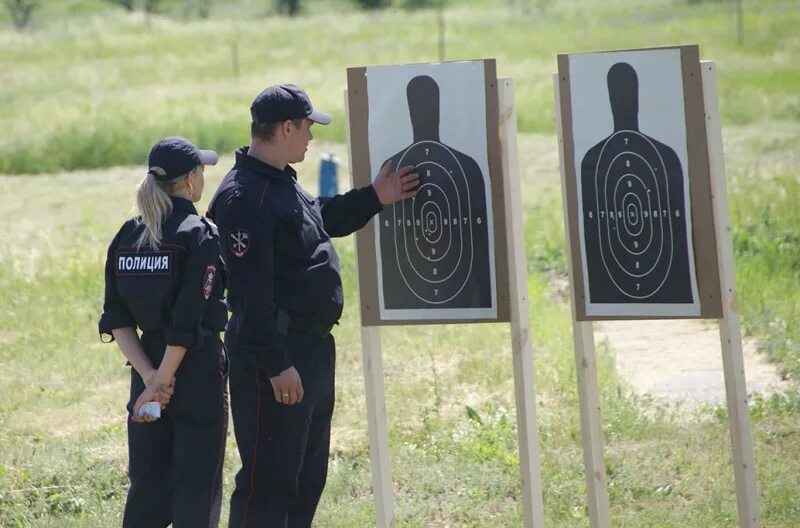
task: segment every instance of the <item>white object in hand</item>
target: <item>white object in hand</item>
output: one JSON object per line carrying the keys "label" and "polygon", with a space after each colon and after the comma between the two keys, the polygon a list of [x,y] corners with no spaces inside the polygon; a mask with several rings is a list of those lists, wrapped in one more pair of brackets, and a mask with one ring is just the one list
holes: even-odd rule
{"label": "white object in hand", "polygon": [[139,416],[142,417],[146,415],[155,418],[160,418],[161,412],[161,405],[157,402],[149,402],[142,405],[139,410]]}

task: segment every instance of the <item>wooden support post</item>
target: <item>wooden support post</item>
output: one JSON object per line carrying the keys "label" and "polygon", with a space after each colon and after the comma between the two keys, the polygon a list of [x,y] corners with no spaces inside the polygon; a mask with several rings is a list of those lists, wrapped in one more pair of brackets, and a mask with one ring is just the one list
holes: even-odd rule
{"label": "wooden support post", "polygon": [[601,414],[593,330],[593,322],[579,322],[575,320],[575,308],[573,305],[573,335],[578,388],[583,451],[589,515],[591,528],[606,528],[611,526],[605,469]]}
{"label": "wooden support post", "polygon": [[[385,391],[383,375],[380,326],[361,326],[362,361],[367,408],[368,430],[369,438],[376,520],[376,528],[393,528],[395,525],[389,444],[388,424],[385,401]],[[347,147],[351,161],[353,156],[349,126],[349,101],[346,88],[344,94]],[[352,180],[352,162],[351,165],[351,186],[355,187]]]}
{"label": "wooden support post", "polygon": [[383,375],[380,326],[361,326],[362,358],[366,396],[369,438],[376,520],[376,527],[381,528],[391,528],[395,526],[389,443],[388,424],[385,401],[385,392]]}
{"label": "wooden support post", "polygon": [[603,451],[603,439],[593,331],[592,322],[577,322],[574,289],[574,280],[575,274],[572,265],[571,246],[568,241],[578,233],[570,233],[568,219],[563,134],[562,127],[559,79],[557,74],[553,76],[559,150],[561,163],[565,234],[567,243],[567,258],[570,281],[570,295],[572,311],[573,331],[583,449],[590,527],[595,528],[606,528],[611,527]]}
{"label": "wooden support post", "polygon": [[709,172],[711,180],[712,199],[721,285],[723,316],[719,323],[730,433],[732,446],[739,520],[739,527],[755,528],[760,526],[755,468],[745,376],[740,324],[735,283],[735,273],[732,240],[732,229],[729,218],[721,125],[718,103],[715,65],[713,61],[701,61],[701,67],[709,158]]}
{"label": "wooden support post", "polygon": [[517,130],[513,91],[513,81],[509,78],[498,78],[499,124],[504,181],[505,218],[508,243],[508,254],[512,348],[521,479],[523,499],[523,526],[527,528],[544,528],[544,523],[540,461],[536,415],[535,381],[528,293],[528,283],[521,198],[521,189],[517,148]]}

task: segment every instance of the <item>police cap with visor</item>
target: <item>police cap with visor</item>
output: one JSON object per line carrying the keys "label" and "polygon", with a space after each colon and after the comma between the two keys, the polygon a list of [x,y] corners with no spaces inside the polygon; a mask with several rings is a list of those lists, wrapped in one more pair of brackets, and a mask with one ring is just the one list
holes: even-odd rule
{"label": "police cap with visor", "polygon": [[328,125],[332,119],[331,115],[314,109],[308,96],[303,89],[293,84],[271,85],[262,91],[254,100],[251,106],[251,116],[254,122],[260,123],[279,122],[296,119],[307,118],[321,125]]}
{"label": "police cap with visor", "polygon": [[170,181],[186,175],[198,165],[214,165],[218,162],[219,156],[215,151],[198,149],[192,142],[185,138],[178,136],[173,136],[160,140],[151,150],[148,160],[149,173],[153,175],[158,181]]}

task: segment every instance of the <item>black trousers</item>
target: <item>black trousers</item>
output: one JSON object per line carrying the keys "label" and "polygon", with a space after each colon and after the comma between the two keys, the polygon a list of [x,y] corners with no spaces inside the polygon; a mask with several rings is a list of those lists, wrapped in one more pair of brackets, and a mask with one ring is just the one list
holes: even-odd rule
{"label": "black trousers", "polygon": [[[221,503],[222,470],[228,421],[227,362],[219,336],[206,336],[198,348],[188,350],[176,374],[175,393],[160,419],[150,423],[137,423],[128,418],[129,469],[130,485],[123,521],[123,528],[162,528],[172,524],[173,528],[218,527]],[[150,338],[145,335],[141,340],[155,366],[159,364],[164,352],[165,344],[161,338]],[[132,368],[129,413],[145,387],[141,377]]]}
{"label": "black trousers", "polygon": [[236,488],[232,494],[229,528],[310,528],[327,476],[331,421],[334,405],[335,346],[331,334],[321,338],[292,331],[286,336],[290,357],[301,378],[304,390],[303,402],[293,405],[283,405],[275,400],[273,389],[265,372],[257,367],[255,358],[238,350],[236,336],[237,320],[233,317],[226,333],[226,345],[231,357],[230,391],[234,428],[242,466],[236,477]]}

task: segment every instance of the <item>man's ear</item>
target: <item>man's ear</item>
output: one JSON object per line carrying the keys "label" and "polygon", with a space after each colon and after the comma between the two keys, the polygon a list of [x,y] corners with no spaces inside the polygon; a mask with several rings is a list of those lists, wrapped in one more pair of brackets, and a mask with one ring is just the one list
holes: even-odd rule
{"label": "man's ear", "polygon": [[292,122],[287,120],[287,121],[280,122],[278,129],[280,136],[285,138],[289,133],[290,131],[291,123]]}

